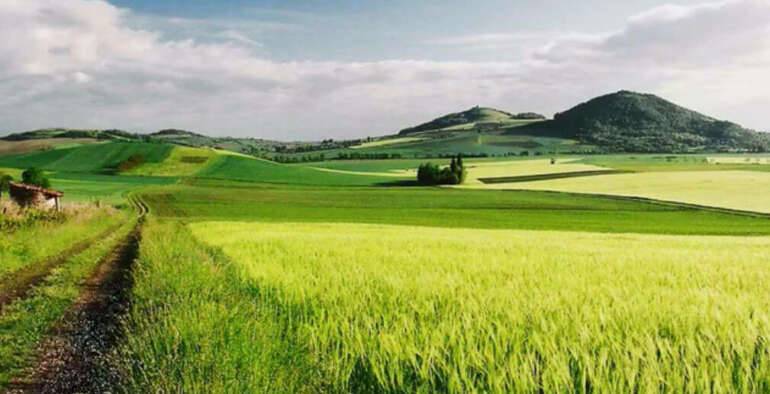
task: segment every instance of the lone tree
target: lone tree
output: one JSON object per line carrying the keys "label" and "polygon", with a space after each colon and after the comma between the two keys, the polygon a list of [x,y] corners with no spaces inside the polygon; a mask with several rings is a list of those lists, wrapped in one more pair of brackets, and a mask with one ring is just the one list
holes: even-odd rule
{"label": "lone tree", "polygon": [[44,174],[40,169],[34,167],[26,170],[22,173],[22,182],[25,184],[37,186],[44,188],[50,188],[50,181]]}
{"label": "lone tree", "polygon": [[0,174],[0,200],[2,197],[3,193],[5,193],[9,192],[10,184],[13,180],[13,176],[6,174]]}
{"label": "lone tree", "polygon": [[438,165],[431,163],[425,163],[420,165],[418,169],[417,176],[418,183],[422,185],[436,185],[445,184],[454,185],[463,183],[467,173],[463,166],[461,155],[452,158],[449,166],[441,169]]}

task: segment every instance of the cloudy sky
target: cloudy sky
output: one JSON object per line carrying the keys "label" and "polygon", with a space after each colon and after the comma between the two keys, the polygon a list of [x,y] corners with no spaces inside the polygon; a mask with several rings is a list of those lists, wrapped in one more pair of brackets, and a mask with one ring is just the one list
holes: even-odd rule
{"label": "cloudy sky", "polygon": [[437,116],[476,105],[491,106],[515,112],[534,111],[549,115],[600,94],[626,89],[655,93],[685,106],[756,129],[770,130],[770,0],[730,0],[721,2],[632,0],[545,0],[537,2],[518,0],[330,0],[320,1],[276,0],[0,0],[0,134],[43,127],[116,128],[144,132],[173,127],[217,135],[246,136],[287,140],[355,137],[382,135]]}

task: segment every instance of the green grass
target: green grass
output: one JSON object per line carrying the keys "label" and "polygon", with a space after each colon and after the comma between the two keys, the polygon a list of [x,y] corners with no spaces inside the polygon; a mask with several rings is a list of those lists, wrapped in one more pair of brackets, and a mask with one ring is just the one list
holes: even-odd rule
{"label": "green grass", "polygon": [[[770,275],[768,238],[693,237],[456,229],[371,225],[334,224],[201,222],[190,225],[196,237],[221,250],[241,271],[242,280],[252,285],[251,307],[271,311],[268,323],[263,315],[257,315],[262,324],[283,333],[286,341],[305,345],[307,362],[284,362],[283,373],[301,373],[308,364],[319,367],[317,379],[331,392],[679,392],[765,392],[770,389],[770,350],[764,337],[770,329]],[[193,325],[215,327],[225,319],[198,314],[189,317]],[[227,330],[249,330],[241,320],[228,319]],[[198,294],[218,285],[200,276]],[[206,345],[223,335],[214,332],[197,341]],[[220,358],[227,369],[235,367],[226,356]],[[196,380],[201,377],[194,371],[184,378]]]}
{"label": "green grass", "polygon": [[7,385],[14,376],[21,373],[24,367],[28,366],[39,342],[49,331],[56,322],[79,295],[81,282],[96,268],[100,259],[110,251],[122,237],[126,235],[131,228],[131,222],[108,238],[97,240],[89,249],[68,259],[60,268],[55,269],[51,275],[35,288],[29,296],[6,307],[0,317],[0,389]]}
{"label": "green grass", "polygon": [[218,154],[212,149],[183,147],[179,146],[174,146],[169,155],[163,161],[155,163],[147,163],[125,173],[125,174],[149,176],[172,176],[176,177],[183,176],[191,176],[197,173],[212,161]]}
{"label": "green grass", "polygon": [[163,161],[171,151],[172,145],[164,144],[120,142],[103,144],[85,145],[72,148],[52,150],[19,155],[6,156],[0,157],[0,167],[28,168],[35,167],[52,171],[71,172],[99,172],[113,169],[119,164],[133,155],[141,154],[147,163],[158,163]]}
{"label": "green grass", "polygon": [[325,392],[320,384],[315,387],[318,367],[308,363],[302,346],[293,343],[293,338],[267,317],[273,312],[254,303],[253,296],[260,291],[250,284],[239,280],[238,272],[220,253],[197,242],[184,225],[173,222],[161,222],[151,218],[144,227],[139,259],[136,265],[128,325],[132,330],[121,350],[127,373],[127,392],[246,393],[312,393]]}
{"label": "green grass", "polygon": [[20,229],[0,237],[0,279],[13,272],[30,264],[37,263],[48,258],[55,257],[78,242],[92,238],[126,219],[126,212],[109,209],[90,208],[73,215],[63,223],[45,223]]}
{"label": "green grass", "polygon": [[229,220],[283,222],[323,222],[380,223],[451,227],[527,229],[605,232],[690,234],[770,234],[770,219],[760,218],[616,199],[547,192],[467,190],[432,188],[302,187],[274,186],[199,180],[195,185],[178,185],[152,190],[145,197],[155,214],[165,217],[183,217],[195,220]]}
{"label": "green grass", "polygon": [[112,204],[124,203],[126,195],[131,192],[136,192],[147,186],[168,185],[176,182],[177,178],[165,177],[133,176],[122,176],[81,173],[57,173],[52,176],[51,182],[52,188],[64,192],[63,203],[67,204],[71,202],[84,202],[99,201]]}
{"label": "green grass", "polygon": [[210,165],[204,168],[198,173],[196,177],[205,178],[283,184],[326,185],[369,185],[391,181],[389,177],[332,173],[299,166],[286,165],[258,159],[254,159],[238,156],[225,155],[215,158]]}

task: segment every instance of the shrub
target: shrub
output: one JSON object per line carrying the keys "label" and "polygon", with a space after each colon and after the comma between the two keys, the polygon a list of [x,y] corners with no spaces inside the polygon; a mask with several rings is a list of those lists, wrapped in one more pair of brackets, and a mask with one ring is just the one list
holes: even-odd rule
{"label": "shrub", "polygon": [[22,181],[24,184],[37,186],[45,188],[50,188],[50,181],[44,174],[40,169],[33,167],[26,170],[22,173]]}

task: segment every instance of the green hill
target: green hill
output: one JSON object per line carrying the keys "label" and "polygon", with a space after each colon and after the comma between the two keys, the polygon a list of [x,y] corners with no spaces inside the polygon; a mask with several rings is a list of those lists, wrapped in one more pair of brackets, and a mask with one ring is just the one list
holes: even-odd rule
{"label": "green hill", "polygon": [[503,111],[492,108],[480,107],[477,106],[468,110],[443,116],[426,123],[421,124],[417,126],[401,130],[398,135],[407,135],[422,132],[455,128],[459,126],[469,126],[468,128],[478,124],[486,123],[504,126],[508,123],[518,123],[515,121],[539,120],[546,119],[541,115],[529,112],[516,115]]}
{"label": "green hill", "polygon": [[114,129],[105,130],[85,129],[49,128],[10,134],[0,139],[0,140],[11,141],[20,141],[59,138],[81,139],[88,138],[104,140],[138,140],[142,138],[138,135],[126,131]]}
{"label": "green hill", "polygon": [[87,145],[70,148],[42,151],[18,155],[0,156],[0,167],[21,168],[35,167],[47,170],[61,172],[115,172],[120,165],[133,157],[141,157],[141,163],[161,163],[169,154],[173,146],[168,144],[131,142],[113,142],[101,144]]}
{"label": "green hill", "polygon": [[592,99],[569,110],[555,115],[553,120],[527,126],[511,131],[510,134],[529,134],[574,139],[582,143],[600,147],[604,150],[612,152],[679,152],[702,151],[741,151],[762,152],[770,149],[770,135],[746,129],[734,123],[716,119],[682,107],[654,95],[637,93],[628,91],[621,91]]}

